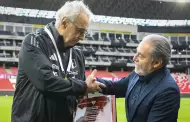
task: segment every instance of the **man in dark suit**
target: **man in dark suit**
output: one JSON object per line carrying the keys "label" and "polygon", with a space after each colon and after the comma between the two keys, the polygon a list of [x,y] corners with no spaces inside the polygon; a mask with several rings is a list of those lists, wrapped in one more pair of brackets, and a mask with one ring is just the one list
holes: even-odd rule
{"label": "man in dark suit", "polygon": [[121,97],[125,97],[126,101],[126,115],[128,122],[177,122],[178,115],[178,111],[180,106],[180,92],[178,87],[175,81],[172,77],[169,71],[167,70],[166,65],[168,64],[171,54],[171,48],[167,38],[159,35],[147,35],[142,41],[137,48],[137,51],[133,59],[135,63],[135,70],[128,76],[123,78],[116,82],[109,81],[97,78],[97,81],[104,83],[106,86],[106,88],[102,88],[103,90],[103,94],[115,95],[117,98]]}

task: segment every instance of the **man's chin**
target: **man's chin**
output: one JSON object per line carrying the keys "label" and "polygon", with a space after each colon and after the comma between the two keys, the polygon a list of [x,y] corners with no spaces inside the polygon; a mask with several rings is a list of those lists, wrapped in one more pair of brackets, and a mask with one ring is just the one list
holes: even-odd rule
{"label": "man's chin", "polygon": [[135,73],[139,75],[139,76],[143,76],[145,75],[141,72],[135,69]]}
{"label": "man's chin", "polygon": [[71,44],[71,47],[73,47],[77,44]]}
{"label": "man's chin", "polygon": [[77,44],[71,43],[70,44],[69,42],[68,47],[72,47],[76,45]]}
{"label": "man's chin", "polygon": [[70,43],[70,46],[74,46],[78,43],[80,42],[78,41],[72,41],[76,43]]}
{"label": "man's chin", "polygon": [[135,73],[137,73],[139,76],[140,72],[139,71],[135,69],[135,71],[134,69]]}

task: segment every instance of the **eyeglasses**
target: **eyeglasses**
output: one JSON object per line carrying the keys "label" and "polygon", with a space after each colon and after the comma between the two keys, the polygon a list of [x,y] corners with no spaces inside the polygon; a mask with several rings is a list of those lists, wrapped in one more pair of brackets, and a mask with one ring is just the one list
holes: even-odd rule
{"label": "eyeglasses", "polygon": [[87,29],[78,27],[75,23],[68,19],[70,23],[72,23],[75,27],[78,33],[80,33],[80,35],[82,35],[86,36],[88,33]]}

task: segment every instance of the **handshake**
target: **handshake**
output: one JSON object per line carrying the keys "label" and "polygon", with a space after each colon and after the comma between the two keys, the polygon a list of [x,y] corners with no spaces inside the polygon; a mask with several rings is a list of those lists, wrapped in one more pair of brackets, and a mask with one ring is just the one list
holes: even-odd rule
{"label": "handshake", "polygon": [[101,92],[103,90],[100,88],[105,88],[106,86],[104,84],[97,81],[96,80],[95,75],[97,71],[96,69],[94,70],[93,71],[88,77],[87,76],[85,83],[86,81],[87,87],[87,93]]}

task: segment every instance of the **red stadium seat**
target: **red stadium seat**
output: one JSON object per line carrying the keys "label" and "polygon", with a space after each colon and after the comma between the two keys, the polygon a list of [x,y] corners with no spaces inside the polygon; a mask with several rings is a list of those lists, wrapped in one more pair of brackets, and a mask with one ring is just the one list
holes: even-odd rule
{"label": "red stadium seat", "polygon": [[188,76],[186,74],[182,73],[172,73],[173,78],[175,79],[180,89],[180,92],[184,94],[189,94],[190,92],[190,83],[188,79]]}
{"label": "red stadium seat", "polygon": [[14,91],[14,87],[13,86],[9,80],[10,79],[0,79],[0,91]]}
{"label": "red stadium seat", "polygon": [[4,67],[0,67],[0,74],[7,74],[7,73]]}
{"label": "red stadium seat", "polygon": [[18,68],[16,67],[11,67],[10,69],[12,74],[17,74],[18,70]]}

